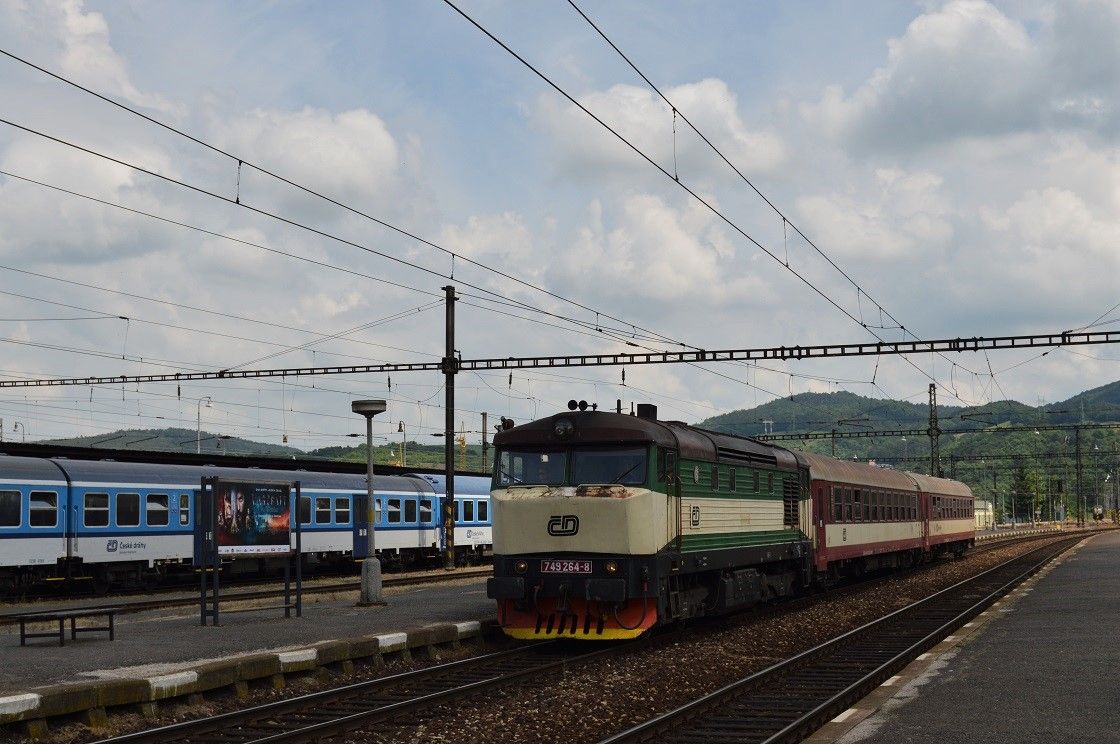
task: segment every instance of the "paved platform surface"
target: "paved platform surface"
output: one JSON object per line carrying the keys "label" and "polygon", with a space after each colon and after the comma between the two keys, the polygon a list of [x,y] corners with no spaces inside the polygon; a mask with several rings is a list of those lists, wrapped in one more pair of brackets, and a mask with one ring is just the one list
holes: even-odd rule
{"label": "paved platform surface", "polygon": [[954,742],[1120,742],[1120,645],[1114,639],[1120,615],[1120,531],[1094,536],[1016,598],[1003,604],[991,621],[984,624],[969,639],[900,689],[889,701],[839,740],[847,744],[858,742],[869,744],[948,744]]}
{"label": "paved platform surface", "polygon": [[390,633],[434,623],[479,620],[494,617],[494,603],[485,597],[485,577],[457,580],[449,584],[385,590],[387,607],[356,608],[357,591],[332,596],[305,595],[302,618],[285,619],[281,610],[221,615],[221,626],[200,626],[198,606],[117,616],[115,641],[103,633],[83,635],[61,647],[47,639],[29,641],[28,646],[19,646],[18,626],[0,629],[0,694],[25,690],[40,685],[115,676],[172,672],[185,663],[259,651],[301,647],[310,643],[375,633]]}

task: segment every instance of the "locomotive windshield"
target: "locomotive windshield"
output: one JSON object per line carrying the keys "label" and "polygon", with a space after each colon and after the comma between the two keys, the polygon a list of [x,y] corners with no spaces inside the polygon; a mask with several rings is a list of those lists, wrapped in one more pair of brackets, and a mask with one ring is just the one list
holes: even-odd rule
{"label": "locomotive windshield", "polygon": [[505,450],[500,453],[495,481],[497,487],[524,485],[560,485],[609,484],[638,485],[647,481],[647,450],[640,448],[599,449],[576,449],[569,453],[564,451],[532,452]]}

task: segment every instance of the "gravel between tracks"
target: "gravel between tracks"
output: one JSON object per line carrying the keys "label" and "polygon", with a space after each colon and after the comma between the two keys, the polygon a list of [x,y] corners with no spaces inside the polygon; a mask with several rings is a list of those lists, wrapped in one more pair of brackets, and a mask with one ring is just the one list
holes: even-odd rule
{"label": "gravel between tracks", "polygon": [[793,611],[737,620],[719,627],[705,628],[675,643],[579,666],[507,689],[501,694],[466,699],[458,704],[434,708],[423,718],[395,727],[385,723],[346,735],[346,742],[423,742],[464,744],[500,741],[504,744],[573,744],[596,741],[679,706],[742,677],[884,615],[1051,541],[1033,541],[941,562],[917,572],[865,586],[859,586]]}

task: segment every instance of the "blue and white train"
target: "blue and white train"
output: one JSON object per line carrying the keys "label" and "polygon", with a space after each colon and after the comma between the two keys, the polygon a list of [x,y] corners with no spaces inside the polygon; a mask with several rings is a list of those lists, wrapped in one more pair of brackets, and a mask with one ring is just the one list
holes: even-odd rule
{"label": "blue and white train", "polygon": [[[70,578],[90,580],[99,592],[114,586],[152,586],[171,576],[192,574],[196,497],[204,475],[232,480],[300,481],[301,490],[300,517],[304,560],[313,564],[348,563],[354,556],[354,544],[365,545],[360,533],[363,519],[354,512],[364,504],[366,480],[364,475],[248,468],[74,460],[0,455],[0,593],[22,590],[41,582]],[[374,476],[376,549],[386,567],[417,565],[438,558],[443,548],[440,513],[445,478],[431,475]],[[455,542],[459,563],[478,560],[491,551],[490,478],[475,476],[457,476]],[[236,561],[229,570],[265,570],[264,559]]]}

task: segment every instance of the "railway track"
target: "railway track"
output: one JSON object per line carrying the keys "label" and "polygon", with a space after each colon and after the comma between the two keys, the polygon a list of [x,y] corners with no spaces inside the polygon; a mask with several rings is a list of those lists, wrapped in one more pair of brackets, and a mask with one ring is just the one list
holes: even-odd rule
{"label": "railway track", "polygon": [[[196,594],[192,596],[176,597],[158,597],[150,599],[90,605],[80,605],[64,608],[50,608],[51,610],[70,609],[100,609],[117,608],[119,615],[159,609],[182,607],[193,607],[199,605],[199,598]],[[475,569],[461,569],[451,573],[438,573],[396,577],[390,576],[383,578],[383,587],[402,587],[444,582],[450,580],[488,576],[493,570],[487,567]],[[222,592],[222,603],[274,599],[283,594],[283,589],[279,587],[268,589]],[[335,583],[306,585],[302,588],[305,595],[352,591],[360,590],[360,580]],[[20,617],[47,611],[46,607],[24,611],[0,614],[0,626],[10,626],[18,623]]]}
{"label": "railway track", "polygon": [[175,724],[103,740],[94,744],[153,744],[165,742],[205,742],[209,744],[235,744],[318,741],[400,716],[410,716],[440,702],[515,683],[524,678],[556,671],[568,664],[585,662],[593,658],[625,652],[637,642],[596,649],[580,654],[570,653],[571,645],[562,641],[548,641],[540,643],[359,683],[218,715],[204,719]]}
{"label": "railway track", "polygon": [[601,744],[634,744],[638,742],[663,742],[715,744],[719,742],[764,742],[771,744],[800,741],[997,600],[1060,553],[1087,536],[1080,534],[1043,546],[852,631],[753,674],[664,715],[604,740]]}

